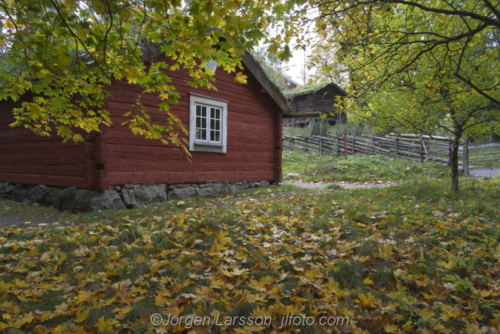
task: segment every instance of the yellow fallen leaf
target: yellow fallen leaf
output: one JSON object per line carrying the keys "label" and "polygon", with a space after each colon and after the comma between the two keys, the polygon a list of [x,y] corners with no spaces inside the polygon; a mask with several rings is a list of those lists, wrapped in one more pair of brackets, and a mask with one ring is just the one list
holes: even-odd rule
{"label": "yellow fallen leaf", "polygon": [[420,316],[425,320],[429,320],[433,318],[431,317],[435,315],[435,313],[431,311],[426,307],[427,308],[422,309],[417,312],[419,316]]}
{"label": "yellow fallen leaf", "polygon": [[363,281],[364,284],[369,285],[373,285],[374,283],[374,281],[367,277],[367,279],[366,277]]}
{"label": "yellow fallen leaf", "polygon": [[76,315],[76,320],[74,320],[78,323],[80,323],[86,320],[90,312],[90,309],[86,309],[79,311]]}
{"label": "yellow fallen leaf", "polygon": [[394,333],[398,330],[398,326],[396,325],[390,324],[388,324],[384,326],[384,330],[388,333]]}
{"label": "yellow fallen leaf", "polygon": [[409,321],[405,323],[402,328],[405,332],[411,332],[413,327],[412,323],[413,322]]}

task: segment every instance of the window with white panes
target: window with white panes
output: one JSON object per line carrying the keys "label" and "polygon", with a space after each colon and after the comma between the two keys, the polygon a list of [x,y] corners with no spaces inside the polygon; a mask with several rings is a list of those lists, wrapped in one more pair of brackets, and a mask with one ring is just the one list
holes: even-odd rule
{"label": "window with white panes", "polygon": [[202,151],[224,153],[226,152],[227,116],[227,101],[207,97],[194,94],[190,94],[190,151]]}

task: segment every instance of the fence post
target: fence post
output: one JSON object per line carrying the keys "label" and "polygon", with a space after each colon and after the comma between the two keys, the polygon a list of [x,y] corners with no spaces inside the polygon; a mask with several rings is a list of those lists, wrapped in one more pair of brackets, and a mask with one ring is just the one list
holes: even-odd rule
{"label": "fence post", "polygon": [[344,156],[347,158],[348,153],[347,148],[348,150],[347,141],[347,129],[344,129]]}
{"label": "fence post", "polygon": [[340,136],[337,132],[336,137],[336,157],[339,157],[340,155]]}
{"label": "fence post", "polygon": [[423,153],[424,153],[423,147],[424,143],[423,145],[423,138],[421,134],[420,136],[420,145],[419,150],[420,162],[423,163],[424,161],[424,157]]}
{"label": "fence post", "polygon": [[319,140],[319,154],[322,155],[322,138],[320,135]]}
{"label": "fence post", "polygon": [[451,162],[451,156],[452,148],[452,144],[451,140],[448,140],[449,144],[448,151],[448,161],[447,166],[451,166],[452,165]]}
{"label": "fence post", "polygon": [[462,152],[463,168],[464,176],[469,176],[469,150],[468,139],[463,146]]}
{"label": "fence post", "polygon": [[372,155],[375,155],[375,139],[373,134],[372,137]]}
{"label": "fence post", "polygon": [[355,154],[356,152],[355,153],[356,147],[356,133],[354,133],[353,136],[353,148],[352,153]]}
{"label": "fence post", "polygon": [[398,149],[399,137],[395,137],[395,156],[397,159],[398,155]]}

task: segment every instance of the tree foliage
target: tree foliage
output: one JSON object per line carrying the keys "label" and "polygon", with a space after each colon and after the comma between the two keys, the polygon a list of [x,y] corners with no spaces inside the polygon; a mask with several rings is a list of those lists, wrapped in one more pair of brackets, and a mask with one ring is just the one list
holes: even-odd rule
{"label": "tree foliage", "polygon": [[489,0],[447,1],[384,1],[331,1],[313,1],[320,13],[316,20],[319,35],[324,43],[330,44],[337,49],[336,57],[342,63],[350,79],[348,91],[353,99],[347,106],[355,120],[372,123],[381,128],[432,134],[439,128],[452,138],[454,150],[452,154],[452,188],[458,191],[458,147],[461,141],[498,129],[500,118],[499,44],[500,12]]}
{"label": "tree foliage", "polygon": [[274,54],[268,52],[266,47],[260,47],[255,49],[252,53],[255,58],[259,63],[269,78],[282,90],[288,89],[287,88],[288,79],[285,73],[286,69],[286,65],[284,61]]}
{"label": "tree foliage", "polygon": [[[18,70],[5,72],[1,78],[0,98],[17,100],[22,96],[31,96],[20,107],[14,110],[15,126],[24,126],[42,135],[50,135],[55,131],[65,140],[83,141],[82,131],[98,131],[102,125],[111,125],[110,115],[102,102],[109,95],[108,86],[116,81],[142,85],[144,92],[157,92],[163,101],[157,106],[165,115],[165,119],[156,119],[140,100],[130,101],[128,125],[133,133],[179,146],[185,145],[178,135],[179,128],[185,131],[179,119],[169,111],[171,104],[177,103],[179,96],[165,70],[187,69],[191,76],[190,85],[214,88],[212,71],[204,65],[212,59],[227,72],[237,72],[236,79],[244,83],[245,77],[241,72],[240,56],[244,48],[250,49],[265,36],[265,28],[272,22],[271,17],[281,17],[296,1],[284,3],[277,1],[218,1],[140,0],[136,1],[120,0],[115,1],[99,0],[58,0],[22,1],[0,0],[0,44],[4,51],[2,60],[16,65]],[[143,61],[157,51],[170,58],[171,62],[157,62],[148,66]],[[279,45],[275,43],[272,48],[279,53]],[[285,46],[284,57],[290,50]]]}
{"label": "tree foliage", "polygon": [[325,42],[321,41],[312,48],[311,56],[309,57],[306,65],[310,69],[314,69],[314,72],[310,76],[308,80],[309,85],[319,82],[333,82],[342,87],[348,86],[349,78],[347,69],[345,63],[339,61],[337,57],[336,45],[329,42]]}

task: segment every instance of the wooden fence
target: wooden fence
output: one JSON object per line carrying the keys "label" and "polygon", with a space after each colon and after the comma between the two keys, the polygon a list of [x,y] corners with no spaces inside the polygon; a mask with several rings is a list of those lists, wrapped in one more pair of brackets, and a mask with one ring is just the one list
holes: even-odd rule
{"label": "wooden fence", "polygon": [[[323,154],[331,154],[337,156],[346,155],[357,153],[372,155],[377,154],[408,159],[423,162],[427,160],[439,162],[445,164],[449,164],[451,149],[451,143],[449,139],[444,137],[409,135],[398,136],[394,135],[390,135],[382,137],[361,135],[357,136],[343,134],[339,135],[332,135],[305,137],[306,136],[285,136],[283,140],[284,149],[296,149]],[[481,167],[481,163],[495,161],[500,165],[500,144],[496,144],[474,145],[465,144],[459,147],[459,168],[464,170],[464,174],[468,175],[469,169]],[[488,155],[492,156],[485,159],[477,159],[476,156],[486,156]],[[489,152],[484,152],[485,147],[490,147]]]}

